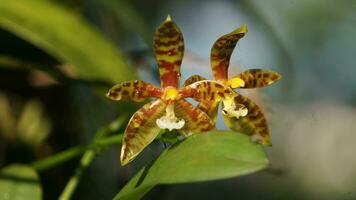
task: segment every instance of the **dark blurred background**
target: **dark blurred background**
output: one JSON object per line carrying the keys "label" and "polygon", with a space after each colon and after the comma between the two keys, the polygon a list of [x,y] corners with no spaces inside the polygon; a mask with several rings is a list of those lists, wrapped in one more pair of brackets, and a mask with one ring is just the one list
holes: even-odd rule
{"label": "dark blurred background", "polygon": [[[139,1],[117,0],[47,0],[52,4],[60,6],[69,12],[81,16],[102,33],[120,51],[128,66],[137,72],[138,77],[158,85],[158,72],[152,52],[152,39],[156,27],[169,13],[182,30],[185,42],[185,55],[182,66],[182,81],[196,73],[211,78],[209,58],[211,46],[216,39],[246,23],[250,32],[238,43],[231,60],[230,75],[252,68],[272,69],[281,73],[284,79],[267,89],[242,91],[262,106],[268,117],[273,144],[266,152],[271,163],[270,168],[256,174],[233,179],[201,183],[160,186],[149,193],[144,199],[346,199],[356,199],[356,161],[355,157],[356,125],[356,37],[356,0],[272,0],[268,1],[248,0],[195,1],[181,0],[168,1],[156,0]],[[133,113],[136,108],[127,102],[114,103],[106,99],[103,94],[112,84],[107,83],[58,78],[51,72],[60,70],[65,77],[71,77],[70,66],[39,45],[4,28],[0,29],[0,167],[14,162],[29,163],[77,145],[90,142],[96,130],[111,121],[121,113]],[[153,159],[163,148],[162,144],[154,143],[130,166],[123,168],[119,167],[119,148],[116,144],[95,159],[81,181],[73,199],[111,199],[130,178],[148,161]],[[78,158],[40,174],[45,199],[56,199],[79,163]],[[73,33],[73,38],[81,38],[80,34]],[[220,122],[219,128],[226,128]]]}

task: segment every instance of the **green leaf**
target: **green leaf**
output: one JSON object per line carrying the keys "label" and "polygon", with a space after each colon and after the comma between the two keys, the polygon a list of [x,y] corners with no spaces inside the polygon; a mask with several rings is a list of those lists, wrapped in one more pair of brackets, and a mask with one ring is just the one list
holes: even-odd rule
{"label": "green leaf", "polygon": [[214,180],[234,177],[244,175],[263,169],[269,164],[262,147],[251,142],[247,136],[235,132],[219,131],[214,131],[207,133],[193,135],[182,142],[163,152],[154,162],[140,170],[138,174],[130,180],[130,181],[117,195],[114,199],[118,199],[122,200],[127,199],[131,200],[140,198],[157,184],[166,184],[183,183]]}
{"label": "green leaf", "polygon": [[92,80],[101,80],[113,83],[134,78],[134,72],[125,61],[123,55],[111,44],[105,39],[102,34],[92,27],[84,20],[80,17],[53,2],[44,0],[18,0],[14,1],[0,0],[0,27],[16,35],[37,46],[61,61],[70,64],[76,74],[83,79]]}
{"label": "green leaf", "polygon": [[15,164],[5,168],[0,171],[0,200],[20,200],[24,199],[35,200],[40,200],[42,197],[42,191],[39,182],[38,176],[35,170],[28,166],[19,164]]}

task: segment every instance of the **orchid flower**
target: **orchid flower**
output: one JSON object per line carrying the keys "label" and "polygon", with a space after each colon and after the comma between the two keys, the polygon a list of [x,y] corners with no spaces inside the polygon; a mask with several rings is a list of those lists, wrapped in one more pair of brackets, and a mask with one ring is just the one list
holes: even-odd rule
{"label": "orchid flower", "polygon": [[[218,38],[212,47],[211,52],[211,66],[214,79],[221,84],[232,89],[241,88],[258,88],[268,86],[282,78],[279,73],[273,71],[260,69],[251,69],[243,72],[229,79],[228,78],[228,70],[230,58],[237,43],[247,32],[247,27],[244,25],[230,33]],[[250,135],[253,140],[263,145],[271,145],[271,144],[267,122],[265,116],[259,107],[252,100],[235,92],[233,103],[232,101],[223,102],[222,116],[225,123],[230,129]],[[215,99],[207,99],[203,102],[200,103],[198,107],[205,112],[216,122],[216,117],[218,109],[218,106],[222,99],[220,97]],[[198,75],[193,75],[185,81],[185,85],[191,85],[192,83],[199,82],[207,79]],[[233,114],[226,112],[233,105],[237,111]]]}
{"label": "orchid flower", "polygon": [[[214,81],[203,81],[192,84],[182,88],[178,88],[180,77],[180,68],[184,52],[184,43],[182,34],[178,26],[172,20],[169,16],[157,29],[154,38],[154,52],[159,68],[161,87],[157,87],[149,83],[138,80],[126,81],[118,84],[111,88],[106,96],[113,100],[132,100],[138,102],[146,100],[148,98],[154,98],[156,99],[146,104],[140,109],[134,113],[129,122],[124,133],[120,159],[123,166],[131,161],[149,144],[156,138],[162,128],[170,130],[177,129],[186,137],[194,133],[198,133],[211,130],[216,126],[206,113],[185,100],[185,98],[193,98],[199,101],[205,100],[203,94],[208,95],[205,91],[209,87],[219,87],[213,91],[210,91],[209,95],[218,95],[219,92],[225,98],[233,92],[230,88],[224,86]],[[228,93],[222,93],[228,89]]]}

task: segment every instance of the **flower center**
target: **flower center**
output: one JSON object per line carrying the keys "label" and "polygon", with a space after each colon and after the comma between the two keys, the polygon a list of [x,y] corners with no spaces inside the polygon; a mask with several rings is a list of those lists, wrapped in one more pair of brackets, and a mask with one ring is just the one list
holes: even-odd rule
{"label": "flower center", "polygon": [[170,131],[172,131],[174,129],[181,129],[184,125],[185,124],[185,120],[183,119],[179,119],[175,116],[174,109],[174,104],[169,104],[166,108],[166,114],[160,118],[156,120],[156,124],[162,129],[167,129]]}
{"label": "flower center", "polygon": [[179,93],[177,89],[173,87],[167,87],[164,92],[165,92],[164,95],[163,99],[164,98],[166,100],[175,100],[179,97]]}

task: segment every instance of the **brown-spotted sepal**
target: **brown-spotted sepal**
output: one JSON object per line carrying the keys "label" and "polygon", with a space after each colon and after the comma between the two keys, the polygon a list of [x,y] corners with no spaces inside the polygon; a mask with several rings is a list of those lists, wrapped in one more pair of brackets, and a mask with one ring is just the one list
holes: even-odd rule
{"label": "brown-spotted sepal", "polygon": [[232,117],[226,116],[228,115],[223,115],[224,123],[231,129],[246,134],[250,136],[252,140],[263,145],[270,146],[271,144],[267,122],[265,116],[259,106],[249,99],[241,95],[238,95],[234,97],[235,105],[242,105],[247,108],[248,112],[246,116],[238,118]]}
{"label": "brown-spotted sepal", "polygon": [[199,75],[193,75],[191,76],[187,79],[185,80],[184,85],[185,86],[187,86],[194,83],[200,81],[205,80],[207,79]]}
{"label": "brown-spotted sepal", "polygon": [[247,108],[240,106],[242,105],[235,104],[234,97],[237,94],[229,87],[217,81],[203,80],[204,81],[199,81],[191,84],[185,87],[182,91],[182,96],[192,98],[200,103],[199,108],[206,113],[216,122],[216,116],[217,108],[220,101],[223,105],[222,109],[224,114],[233,117],[237,118],[245,116],[248,112]]}
{"label": "brown-spotted sepal", "polygon": [[247,32],[247,27],[248,26],[244,25],[239,28],[228,34],[224,35],[217,40],[216,41],[213,45],[211,51],[211,65],[214,79],[217,80],[227,80],[228,78],[228,69],[231,55],[237,43]]}
{"label": "brown-spotted sepal", "polygon": [[[214,123],[216,123],[217,117],[217,111],[219,103],[220,102],[215,100],[215,99],[213,100],[207,100],[199,103],[197,107],[204,112],[212,119]],[[192,76],[191,76],[185,81],[184,86],[187,86],[199,81],[205,80],[207,79],[199,75],[194,75]]]}
{"label": "brown-spotted sepal", "polygon": [[156,87],[151,84],[138,80],[134,80],[130,81],[126,81],[116,85],[112,87],[106,95],[108,97],[113,100],[130,100],[134,101],[139,102],[151,97],[159,98],[162,94],[162,90],[161,89]]}
{"label": "brown-spotted sepal", "polygon": [[282,76],[278,73],[274,71],[269,70],[257,69],[250,69],[243,72],[235,77],[231,79],[231,81],[238,78],[244,81],[244,85],[240,85],[232,86],[232,88],[258,88],[267,86],[272,84],[281,79]]}
{"label": "brown-spotted sepal", "polygon": [[178,118],[184,119],[185,123],[184,127],[182,128],[182,132],[185,136],[189,136],[193,133],[199,133],[211,130],[215,128],[215,123],[211,120],[207,114],[198,108],[195,108],[192,104],[188,102],[183,99],[181,99],[175,103],[175,113]]}
{"label": "brown-spotted sepal", "polygon": [[226,97],[226,96],[234,94],[234,91],[230,88],[223,84],[217,81],[207,80],[203,80],[201,81],[195,82],[185,87],[181,90],[181,95],[185,98],[192,98],[197,101],[199,102],[212,101],[220,101]]}
{"label": "brown-spotted sepal", "polygon": [[133,115],[130,120],[125,131],[123,141],[120,158],[121,160],[121,165],[125,165],[135,158],[144,148],[154,140],[159,133],[160,129],[156,124],[156,120],[165,114],[166,105],[163,101],[159,99],[146,104]]}
{"label": "brown-spotted sepal", "polygon": [[158,27],[155,33],[154,40],[154,51],[155,55],[159,68],[160,78],[161,82],[161,86],[164,88],[168,86],[178,87],[180,76],[180,68],[184,53],[184,43],[183,36],[179,28],[172,20],[169,15],[166,20]]}

